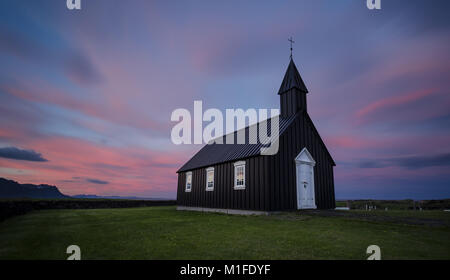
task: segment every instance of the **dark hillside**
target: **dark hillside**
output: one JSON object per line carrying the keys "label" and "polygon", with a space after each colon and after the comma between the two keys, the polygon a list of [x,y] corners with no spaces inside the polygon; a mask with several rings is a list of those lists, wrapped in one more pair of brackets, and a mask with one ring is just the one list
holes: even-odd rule
{"label": "dark hillside", "polygon": [[0,178],[0,198],[36,198],[43,199],[66,198],[70,197],[61,193],[56,186],[54,186],[43,184],[39,185],[29,184],[21,184],[15,181],[2,178]]}

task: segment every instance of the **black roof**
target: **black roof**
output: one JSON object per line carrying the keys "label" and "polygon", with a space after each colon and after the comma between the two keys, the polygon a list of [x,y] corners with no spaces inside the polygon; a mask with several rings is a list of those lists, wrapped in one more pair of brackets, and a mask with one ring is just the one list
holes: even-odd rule
{"label": "black roof", "polygon": [[297,88],[299,90],[303,92],[308,93],[308,91],[302,79],[292,58],[291,59],[289,65],[287,69],[283,80],[279,90],[278,94],[281,94],[293,88]]}
{"label": "black roof", "polygon": [[[218,144],[214,143],[206,145],[176,172],[183,172],[199,168],[211,166],[217,164],[246,158],[258,155],[260,155],[261,148],[265,146],[261,141],[254,141],[258,144],[248,144],[250,143],[249,139],[254,139],[255,135],[249,135],[250,127],[256,126],[256,138],[258,140],[259,130],[261,122],[244,128],[239,131],[245,130],[245,144],[237,144],[237,138],[238,130],[232,133],[234,138],[234,144],[225,144],[226,135],[222,136],[224,144]],[[279,136],[283,133],[301,112],[299,112],[289,117],[283,117],[279,116]],[[267,123],[267,129],[270,133],[271,123],[271,118]]]}

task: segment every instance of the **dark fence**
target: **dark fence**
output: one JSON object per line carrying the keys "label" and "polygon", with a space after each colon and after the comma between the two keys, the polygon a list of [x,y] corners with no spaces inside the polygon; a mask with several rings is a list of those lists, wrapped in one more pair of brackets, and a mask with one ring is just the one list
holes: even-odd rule
{"label": "dark fence", "polygon": [[97,199],[84,200],[68,199],[60,199],[58,200],[8,200],[0,201],[0,222],[10,217],[18,215],[22,215],[34,210],[53,209],[89,209],[112,208],[125,208],[138,207],[161,206],[169,206],[176,205],[176,200],[119,200]]}
{"label": "dark fence", "polygon": [[406,199],[404,200],[355,200],[337,201],[336,205],[340,207],[348,207],[352,209],[366,210],[370,209],[385,210],[385,209],[392,210],[439,210],[450,209],[450,199],[432,200],[416,200]]}

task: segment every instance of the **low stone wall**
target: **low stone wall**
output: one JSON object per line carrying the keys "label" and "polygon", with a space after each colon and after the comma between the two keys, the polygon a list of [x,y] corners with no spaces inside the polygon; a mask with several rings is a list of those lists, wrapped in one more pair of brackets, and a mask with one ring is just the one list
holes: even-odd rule
{"label": "low stone wall", "polygon": [[125,208],[138,207],[161,206],[169,206],[176,205],[176,200],[132,200],[86,199],[81,200],[75,199],[55,199],[53,200],[6,200],[0,201],[0,222],[10,217],[18,215],[22,215],[34,210],[53,209],[88,209],[111,208]]}

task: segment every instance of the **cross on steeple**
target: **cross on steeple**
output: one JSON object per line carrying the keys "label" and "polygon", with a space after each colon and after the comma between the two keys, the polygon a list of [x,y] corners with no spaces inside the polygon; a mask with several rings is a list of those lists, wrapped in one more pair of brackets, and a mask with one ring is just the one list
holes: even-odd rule
{"label": "cross on steeple", "polygon": [[287,40],[290,42],[290,57],[292,60],[292,51],[293,49],[292,44],[296,42],[292,40],[294,39],[291,37]]}

